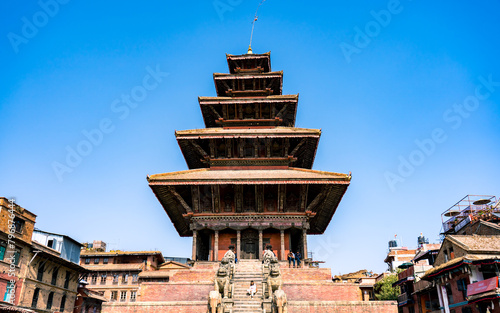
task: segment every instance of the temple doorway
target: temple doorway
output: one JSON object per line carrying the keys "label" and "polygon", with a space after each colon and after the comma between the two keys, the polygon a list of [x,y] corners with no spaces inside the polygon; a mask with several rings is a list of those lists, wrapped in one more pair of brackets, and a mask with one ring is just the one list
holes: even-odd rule
{"label": "temple doorway", "polygon": [[197,248],[196,250],[197,252],[196,259],[200,261],[207,261],[209,260],[210,252],[210,243],[211,233],[209,230],[205,229],[198,232]]}
{"label": "temple doorway", "polygon": [[258,259],[258,246],[259,242],[258,233],[256,230],[252,229],[248,229],[241,232],[241,249],[240,253],[241,253],[240,259]]}

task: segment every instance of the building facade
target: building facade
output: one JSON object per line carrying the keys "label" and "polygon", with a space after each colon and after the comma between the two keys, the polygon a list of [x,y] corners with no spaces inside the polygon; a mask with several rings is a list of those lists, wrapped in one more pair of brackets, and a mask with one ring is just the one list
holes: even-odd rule
{"label": "building facade", "polygon": [[[418,251],[409,268],[399,274],[399,280],[395,285],[401,286],[401,294],[398,298],[398,305],[402,313],[422,312],[469,313],[487,313],[500,312],[499,302],[500,294],[498,283],[500,256],[500,206],[495,196],[475,196],[469,195],[462,199],[442,214],[443,228],[443,241],[439,248],[430,246],[428,250]],[[431,268],[418,274],[417,270],[425,261]]]}
{"label": "building facade", "polygon": [[85,278],[88,284],[86,288],[103,296],[109,302],[121,302],[125,303],[137,301],[139,286],[139,277],[140,273],[158,270],[160,264],[165,262],[162,253],[158,251],[119,251],[101,252],[89,250],[83,250],[80,256],[80,264],[89,272]]}
{"label": "building facade", "polygon": [[1,300],[6,303],[18,305],[25,276],[28,269],[28,265],[31,255],[31,239],[36,219],[36,215],[20,206],[10,199],[0,197],[0,292]]}
{"label": "building facade", "polygon": [[[1,213],[0,234],[0,264],[2,272],[0,276],[0,291],[6,304],[13,304],[21,308],[25,308],[44,313],[54,312],[69,313],[73,312],[79,278],[86,270],[82,267],[61,256],[61,252],[49,247],[32,240],[36,221],[36,215],[18,205],[12,200],[0,198]],[[79,248],[79,243],[68,237],[61,235]],[[64,246],[61,241],[60,248]]]}
{"label": "building facade", "polygon": [[62,258],[74,263],[78,264],[80,260],[80,252],[83,245],[77,241],[68,236],[44,231],[39,229],[34,228],[32,240],[59,252]]}

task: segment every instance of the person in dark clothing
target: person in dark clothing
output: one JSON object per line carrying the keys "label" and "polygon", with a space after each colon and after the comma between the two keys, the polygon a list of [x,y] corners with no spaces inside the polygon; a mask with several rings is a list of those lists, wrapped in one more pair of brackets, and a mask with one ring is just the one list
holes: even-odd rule
{"label": "person in dark clothing", "polygon": [[297,267],[300,267],[301,263],[302,256],[300,252],[298,250],[295,254],[295,258],[297,263]]}

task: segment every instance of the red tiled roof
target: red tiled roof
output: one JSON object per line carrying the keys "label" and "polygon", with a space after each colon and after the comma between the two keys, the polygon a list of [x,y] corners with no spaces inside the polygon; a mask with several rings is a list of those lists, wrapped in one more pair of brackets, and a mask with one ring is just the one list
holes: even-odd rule
{"label": "red tiled roof", "polygon": [[323,184],[349,184],[350,180],[350,176],[346,174],[337,173],[295,168],[288,169],[266,170],[221,170],[199,169],[151,175],[148,178],[150,185],[161,185],[164,183],[171,185],[186,182],[192,183],[197,182],[205,184],[225,184],[229,183],[238,184],[257,184],[282,183],[292,182],[295,184],[312,184],[316,183]]}

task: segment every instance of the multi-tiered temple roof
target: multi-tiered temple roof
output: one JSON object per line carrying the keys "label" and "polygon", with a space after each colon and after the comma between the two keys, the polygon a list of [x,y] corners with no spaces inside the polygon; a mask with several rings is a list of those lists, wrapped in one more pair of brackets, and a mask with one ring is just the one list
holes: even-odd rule
{"label": "multi-tiered temple roof", "polygon": [[[181,131],[175,133],[179,145],[190,170],[149,176],[149,184],[181,236],[193,236],[195,232],[209,230],[214,231],[217,239],[220,230],[237,230],[239,239],[240,231],[248,228],[259,230],[260,247],[266,229],[280,230],[282,234],[281,245],[285,245],[283,235],[286,230],[291,242],[296,230],[305,232],[299,244],[305,250],[305,234],[320,234],[324,232],[350,182],[350,175],[312,170],[321,131],[317,129],[295,128],[298,95],[282,95],[283,72],[271,72],[270,53],[261,54],[227,55],[229,74],[213,74],[217,97],[200,97],[199,101],[206,128]],[[208,245],[217,251],[218,243],[212,240]]]}

